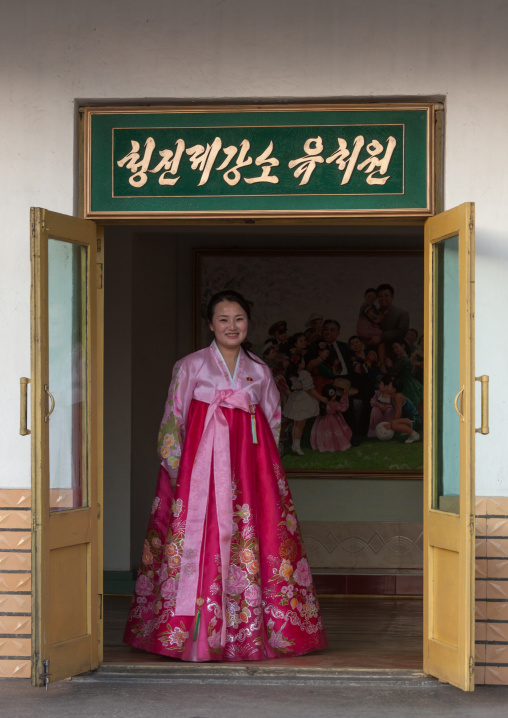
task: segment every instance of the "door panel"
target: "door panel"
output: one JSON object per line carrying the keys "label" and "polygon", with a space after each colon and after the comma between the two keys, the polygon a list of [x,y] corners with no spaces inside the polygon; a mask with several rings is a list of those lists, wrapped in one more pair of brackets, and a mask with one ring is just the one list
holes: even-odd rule
{"label": "door panel", "polygon": [[467,203],[428,220],[425,227],[425,434],[426,448],[424,462],[424,671],[465,690],[474,690],[474,323],[474,204]]}
{"label": "door panel", "polygon": [[32,210],[32,387],[33,581],[33,684],[41,685],[97,667],[99,654],[98,518],[99,510],[98,487],[97,420],[101,406],[101,397],[97,392],[97,236],[95,223],[53,213],[38,208]]}

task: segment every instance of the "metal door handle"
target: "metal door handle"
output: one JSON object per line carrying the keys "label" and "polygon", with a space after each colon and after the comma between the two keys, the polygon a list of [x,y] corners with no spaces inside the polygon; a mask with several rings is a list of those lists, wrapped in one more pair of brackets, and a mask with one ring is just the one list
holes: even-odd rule
{"label": "metal door handle", "polygon": [[48,414],[44,417],[44,422],[46,423],[48,422],[50,417],[54,410],[55,406],[55,400],[53,396],[49,390],[49,385],[45,383],[44,388],[44,389],[46,393],[49,397],[51,401],[51,407]]}
{"label": "metal door handle", "polygon": [[31,380],[25,377],[21,377],[20,380],[20,434],[24,436],[32,434],[31,432],[27,427],[27,396],[28,386],[31,382]]}
{"label": "metal door handle", "polygon": [[482,375],[478,377],[475,377],[475,381],[481,382],[481,427],[475,429],[475,433],[480,433],[484,435],[489,433],[488,417],[489,411],[489,375]]}
{"label": "metal door handle", "polygon": [[457,413],[460,417],[461,421],[464,421],[464,416],[461,409],[462,409],[462,399],[461,402],[461,407],[460,411],[458,405],[459,397],[463,396],[464,390],[464,385],[460,390],[457,394],[454,401],[454,406]]}

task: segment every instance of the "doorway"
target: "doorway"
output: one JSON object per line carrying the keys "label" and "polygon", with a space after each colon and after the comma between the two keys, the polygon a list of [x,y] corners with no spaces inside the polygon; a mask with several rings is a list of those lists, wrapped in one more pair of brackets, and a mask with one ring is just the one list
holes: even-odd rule
{"label": "doorway", "polygon": [[[193,301],[193,250],[202,249],[264,248],[269,249],[413,250],[423,249],[423,226],[243,226],[170,227],[112,226],[105,228],[106,277],[105,316],[104,496],[104,569],[113,594],[105,598],[105,660],[122,662],[167,660],[120,646],[128,600],[120,594],[128,594],[140,556],[157,475],[158,459],[154,447],[172,365],[178,358],[194,350]],[[384,479],[293,478],[290,482],[320,599],[331,647],[325,660],[336,666],[422,668],[422,557],[421,534],[423,503],[421,479]],[[359,536],[367,547],[365,565],[327,565],[322,551],[311,551],[320,542],[331,555],[337,532],[315,534],[333,522],[354,533],[349,536],[353,555],[358,554]],[[394,536],[399,550],[390,552],[397,560],[383,561],[386,546]],[[365,289],[360,278],[353,304],[358,309]]]}

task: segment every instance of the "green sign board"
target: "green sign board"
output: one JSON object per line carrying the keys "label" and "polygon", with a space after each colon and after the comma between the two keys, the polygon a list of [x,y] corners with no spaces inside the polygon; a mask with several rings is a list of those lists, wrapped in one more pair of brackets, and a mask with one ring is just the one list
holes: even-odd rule
{"label": "green sign board", "polygon": [[85,216],[92,218],[126,217],[255,216],[328,216],[373,214],[378,215],[427,215],[432,213],[432,104],[411,106],[386,106],[328,107],[212,108],[86,109],[85,114]]}

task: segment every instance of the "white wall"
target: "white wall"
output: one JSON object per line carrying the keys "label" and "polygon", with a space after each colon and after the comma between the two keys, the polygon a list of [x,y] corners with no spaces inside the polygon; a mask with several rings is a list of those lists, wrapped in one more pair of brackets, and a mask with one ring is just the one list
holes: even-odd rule
{"label": "white wall", "polygon": [[508,495],[504,448],[508,433],[506,369],[507,341],[501,316],[504,303],[502,290],[508,278],[508,248],[503,236],[508,222],[507,184],[504,138],[508,117],[508,95],[506,87],[508,4],[502,0],[413,1],[409,0],[236,0],[212,1],[138,0],[21,0],[3,3],[0,31],[0,102],[2,237],[0,241],[0,334],[2,341],[0,436],[0,487],[24,488],[30,485],[29,439],[18,437],[19,377],[30,373],[29,340],[29,206],[36,205],[71,214],[76,208],[76,100],[148,100],[250,98],[314,98],[445,97],[447,114],[446,131],[445,200],[447,208],[470,199],[477,202],[477,372],[491,375],[491,434],[477,440],[477,493],[481,495]]}

